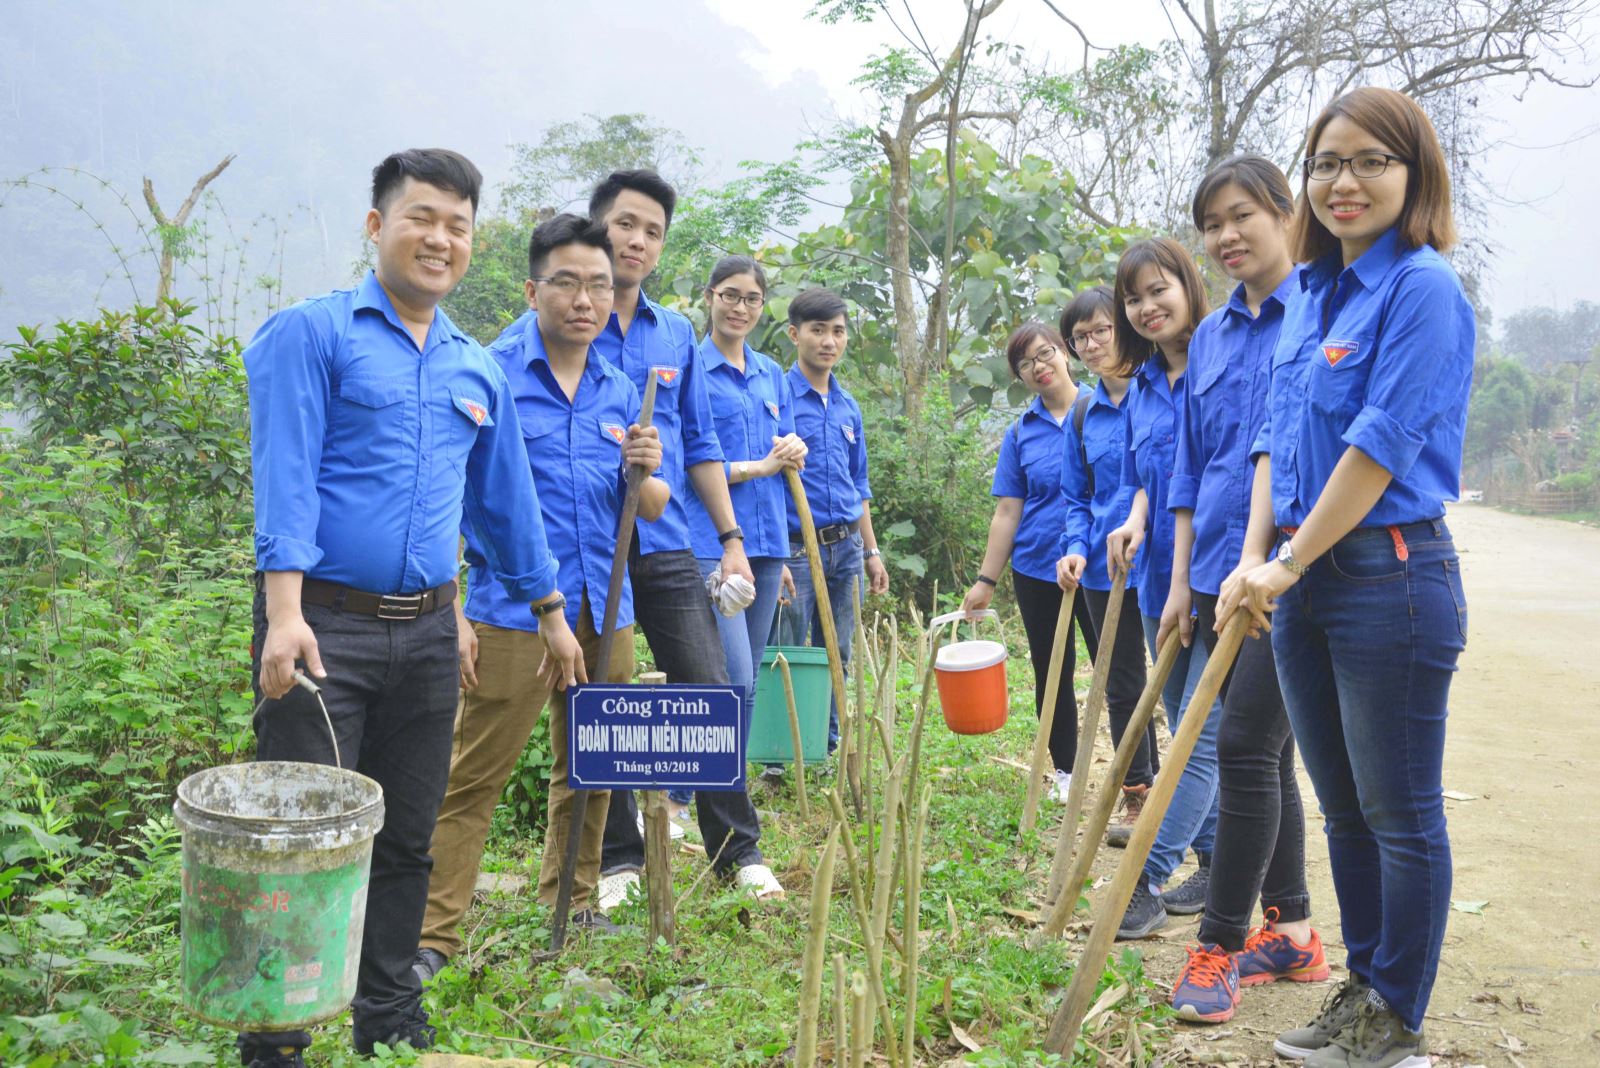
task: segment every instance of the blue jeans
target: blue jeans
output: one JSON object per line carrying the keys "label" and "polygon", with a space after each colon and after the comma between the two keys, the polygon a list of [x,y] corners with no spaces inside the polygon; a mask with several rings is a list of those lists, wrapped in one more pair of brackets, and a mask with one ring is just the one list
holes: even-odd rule
{"label": "blue jeans", "polygon": [[[1208,855],[1213,851],[1218,813],[1218,782],[1217,737],[1222,716],[1220,699],[1215,702],[1179,780],[1170,805],[1160,827],[1143,872],[1156,886],[1164,886],[1180,865],[1188,849]],[[1197,640],[1189,648],[1181,650],[1161,694],[1171,733],[1177,733],[1197,684],[1209,659],[1204,645]],[[1160,621],[1157,617],[1141,616],[1152,660],[1159,656],[1155,640]]]}
{"label": "blue jeans", "polygon": [[1280,600],[1271,636],[1286,708],[1322,810],[1350,973],[1371,983],[1412,1030],[1420,1026],[1434,981],[1449,908],[1453,872],[1442,797],[1442,763],[1450,681],[1466,643],[1467,613],[1458,558],[1443,519],[1396,527],[1409,555],[1403,561],[1390,529],[1358,529],[1339,541]]}
{"label": "blue jeans", "polygon": [[[777,605],[782,569],[786,560],[776,557],[755,557],[748,560],[755,578],[756,600],[736,617],[716,616],[719,634],[726,659],[730,684],[745,688],[743,707],[744,738],[748,741],[759,667],[767,646]],[[708,577],[720,564],[720,559],[698,558],[702,577]],[[692,796],[689,790],[670,790],[667,796],[677,804],[688,804]]]}
{"label": "blue jeans", "polygon": [[[847,675],[852,653],[852,644],[860,594],[865,592],[863,570],[863,539],[858,531],[840,541],[819,547],[822,566],[838,641],[840,658]],[[808,559],[803,546],[791,542],[792,555],[787,561],[796,589],[794,603],[779,610],[773,636],[775,644],[825,646]],[[830,698],[829,753],[837,747],[839,739],[838,709]]]}

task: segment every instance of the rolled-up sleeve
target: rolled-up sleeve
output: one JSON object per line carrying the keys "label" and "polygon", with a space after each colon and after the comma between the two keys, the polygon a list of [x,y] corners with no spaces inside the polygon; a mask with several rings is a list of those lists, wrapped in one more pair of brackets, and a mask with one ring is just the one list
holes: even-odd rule
{"label": "rolled-up sleeve", "polygon": [[330,324],[318,322],[326,313],[298,306],[280,312],[265,323],[242,355],[248,378],[255,513],[254,545],[257,567],[264,571],[308,571],[322,560],[324,552],[315,544],[321,509],[317,486],[330,392]]}
{"label": "rolled-up sleeve", "polygon": [[1184,403],[1178,407],[1175,420],[1176,442],[1173,473],[1168,486],[1167,508],[1172,511],[1196,509],[1204,463],[1199,438],[1200,422],[1196,410],[1197,398],[1193,388],[1185,391]]}
{"label": "rolled-up sleeve", "polygon": [[672,324],[673,331],[682,331],[682,335],[674,334],[672,344],[682,357],[683,381],[678,392],[685,467],[691,467],[701,463],[724,461],[725,455],[715,430],[706,372],[692,334],[685,322]]}
{"label": "rolled-up sleeve", "polygon": [[1027,487],[1020,460],[1020,448],[1017,440],[1020,423],[1012,423],[1003,436],[991,489],[991,497],[1027,498]]}
{"label": "rolled-up sleeve", "polygon": [[496,367],[494,395],[490,407],[491,420],[483,421],[467,461],[464,498],[464,516],[474,535],[473,542],[491,573],[501,582],[513,600],[527,604],[552,594],[557,588],[557,560],[551,553],[512,395],[504,375]]}
{"label": "rolled-up sleeve", "polygon": [[1345,443],[1359,449],[1396,478],[1404,478],[1420,453],[1433,426],[1456,405],[1460,392],[1452,386],[1471,370],[1472,344],[1462,344],[1460,305],[1465,302],[1458,282],[1443,264],[1413,269],[1395,285],[1386,313],[1382,347],[1374,354],[1363,406],[1342,436]]}
{"label": "rolled-up sleeve", "polygon": [[1137,455],[1134,445],[1132,411],[1134,399],[1130,393],[1122,405],[1122,417],[1124,421],[1124,448],[1119,485],[1136,490],[1141,487],[1137,466]]}
{"label": "rolled-up sleeve", "polygon": [[852,400],[852,412],[856,419],[860,429],[850,447],[850,472],[860,499],[864,501],[871,499],[873,495],[870,486],[868,471],[868,459],[865,423],[859,405]]}
{"label": "rolled-up sleeve", "polygon": [[1088,489],[1088,477],[1084,465],[1084,453],[1080,446],[1080,437],[1073,420],[1069,418],[1064,428],[1064,451],[1061,482],[1063,498],[1066,506],[1065,524],[1060,543],[1060,555],[1080,555],[1087,558],[1093,520]]}

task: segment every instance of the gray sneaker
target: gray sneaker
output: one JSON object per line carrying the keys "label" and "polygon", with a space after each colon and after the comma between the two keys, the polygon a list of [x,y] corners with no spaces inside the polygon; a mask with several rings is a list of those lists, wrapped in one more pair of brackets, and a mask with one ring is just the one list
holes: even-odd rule
{"label": "gray sneaker", "polygon": [[414,958],[412,969],[417,976],[420,983],[424,986],[448,964],[448,958],[434,949],[428,948],[420,948]]}
{"label": "gray sneaker", "polygon": [[1294,1060],[1302,1060],[1329,1045],[1334,1036],[1355,1020],[1358,1006],[1363,1003],[1369,986],[1351,975],[1326,997],[1318,1016],[1305,1026],[1284,1032],[1274,1043],[1274,1050],[1279,1056]]}
{"label": "gray sneaker", "polygon": [[1304,1060],[1305,1068],[1430,1068],[1431,1061],[1426,1052],[1426,1039],[1421,1031],[1414,1032],[1407,1030],[1399,1016],[1375,990],[1369,989],[1364,1000],[1358,1003],[1355,1020],[1333,1037],[1330,1043]]}

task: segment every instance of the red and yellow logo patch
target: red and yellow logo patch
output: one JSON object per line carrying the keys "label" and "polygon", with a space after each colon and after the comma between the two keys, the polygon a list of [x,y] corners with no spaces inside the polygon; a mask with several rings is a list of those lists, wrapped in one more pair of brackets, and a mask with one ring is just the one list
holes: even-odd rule
{"label": "red and yellow logo patch", "polygon": [[1325,342],[1322,348],[1329,367],[1335,366],[1346,357],[1358,351],[1359,347],[1358,343],[1353,341],[1340,341],[1336,340]]}
{"label": "red and yellow logo patch", "polygon": [[488,417],[487,407],[481,402],[470,397],[456,396],[455,401],[456,407],[474,421],[476,425],[482,426]]}
{"label": "red and yellow logo patch", "polygon": [[651,369],[661,384],[671,386],[680,372],[680,368],[665,366],[656,366]]}
{"label": "red and yellow logo patch", "polygon": [[620,444],[624,441],[626,434],[625,428],[620,425],[613,423],[602,423],[601,428],[603,432],[617,443]]}

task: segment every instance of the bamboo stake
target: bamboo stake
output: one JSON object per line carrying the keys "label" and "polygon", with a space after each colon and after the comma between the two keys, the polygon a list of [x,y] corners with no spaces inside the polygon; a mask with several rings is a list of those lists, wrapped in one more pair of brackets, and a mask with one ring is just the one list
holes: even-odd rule
{"label": "bamboo stake", "polygon": [[902,1045],[905,1068],[913,1068],[915,1058],[916,1020],[918,993],[918,970],[921,878],[924,842],[932,789],[925,785],[919,801],[914,833],[910,837],[906,871],[903,927],[905,968],[902,984],[906,1000],[905,1028]]}
{"label": "bamboo stake", "polygon": [[793,752],[793,763],[797,793],[799,813],[802,820],[809,820],[810,814],[806,783],[802,736],[790,666],[784,654],[780,652],[775,655],[774,662],[779,671],[784,690],[791,732]]}
{"label": "bamboo stake", "polygon": [[[655,945],[659,938],[669,944],[675,943],[675,909],[672,870],[672,855],[668,801],[665,791],[648,789],[644,794],[644,834],[649,944]],[[647,672],[640,675],[641,685],[656,686],[666,684],[666,674],[661,672]]]}
{"label": "bamboo stake", "polygon": [[1055,629],[1047,678],[1031,760],[1031,768],[1019,831],[1024,835],[1032,830],[1036,822],[1042,781],[1049,752],[1048,745],[1054,722],[1059,691],[1064,669],[1065,654],[1072,626],[1072,612],[1077,592],[1075,588],[1062,596]]}
{"label": "bamboo stake", "polygon": [[871,1033],[867,982],[858,970],[851,975],[850,992],[853,1014],[849,1063],[850,1068],[867,1068]]}
{"label": "bamboo stake", "polygon": [[897,831],[907,756],[903,755],[890,771],[885,784],[883,823],[873,867],[872,923],[875,936],[881,944],[887,929],[891,894],[893,887],[893,870],[898,842]]}
{"label": "bamboo stake", "polygon": [[1093,809],[1082,829],[1081,846],[1075,834],[1069,873],[1048,914],[1042,933],[1044,938],[1059,937],[1072,914],[1120,793],[1120,789],[1163,688],[1172,671],[1182,647],[1175,627],[1160,651],[1157,662],[1118,746]]}
{"label": "bamboo stake", "polygon": [[847,1068],[849,1054],[848,1049],[851,1030],[850,1025],[850,1010],[846,998],[845,959],[843,953],[835,953],[833,957],[833,986],[834,1064],[835,1068]]}
{"label": "bamboo stake", "polygon": [[817,1061],[817,1033],[828,919],[832,890],[833,873],[842,825],[836,822],[831,825],[827,840],[814,872],[809,927],[802,972],[795,1064],[804,1068],[814,1068]]}
{"label": "bamboo stake", "polygon": [[[852,835],[844,832],[842,838],[847,866],[850,874],[852,902],[861,934],[863,947],[867,955],[871,988],[885,1032],[887,1050],[892,1063],[896,1058],[897,1045],[891,1010],[883,980],[883,957],[882,940],[878,938],[874,926],[860,863]],[[848,822],[838,789],[829,791],[829,800],[837,825],[848,828]]]}
{"label": "bamboo stake", "polygon": [[847,780],[857,801],[858,816],[863,815],[864,790],[862,760],[867,741],[865,709],[865,662],[870,654],[866,651],[863,625],[861,617],[862,603],[860,596],[861,579],[859,575],[853,580],[851,595],[855,611],[852,658],[855,662],[855,699],[848,723],[841,723],[841,734],[847,728],[852,738],[846,764]]}
{"label": "bamboo stake", "polygon": [[1044,1044],[1046,1051],[1063,1054],[1074,1045],[1117,930],[1181,776],[1245,636],[1251,616],[1240,610],[1229,620],[1202,675],[1132,833],[1126,851],[1099,910],[1065,996],[1049,1028]]}
{"label": "bamboo stake", "polygon": [[1046,900],[1054,900],[1059,893],[1066,869],[1066,857],[1076,832],[1089,777],[1095,736],[1105,705],[1106,688],[1125,595],[1127,572],[1123,569],[1114,576],[1094,661],[1093,681],[1082,717],[1071,783],[1047,885]]}

